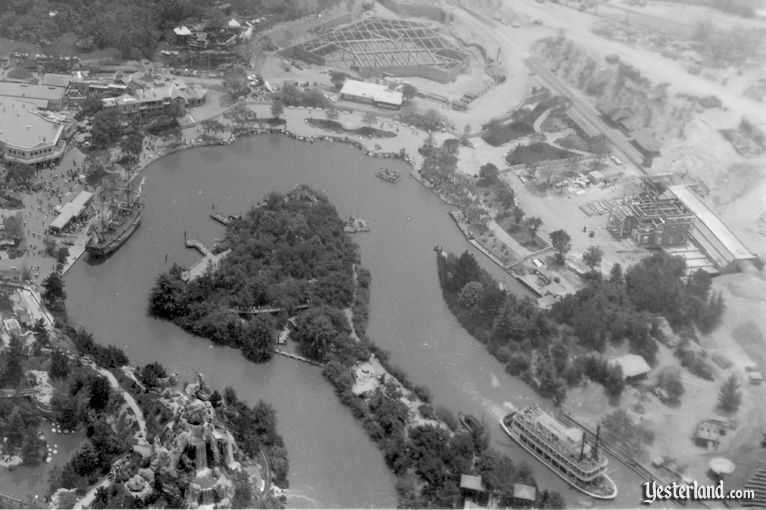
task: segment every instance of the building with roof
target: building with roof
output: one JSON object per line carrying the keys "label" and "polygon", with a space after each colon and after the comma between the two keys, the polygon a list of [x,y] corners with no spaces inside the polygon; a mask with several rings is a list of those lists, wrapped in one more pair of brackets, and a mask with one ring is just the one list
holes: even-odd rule
{"label": "building with roof", "polygon": [[381,107],[399,109],[403,102],[403,96],[402,92],[390,89],[385,85],[359,81],[350,79],[346,79],[340,93],[340,99],[370,104]]}
{"label": "building with roof", "polygon": [[720,425],[709,420],[703,420],[696,425],[694,436],[694,441],[697,446],[701,446],[710,451],[716,449],[720,443],[720,437],[724,430]]}
{"label": "building with roof", "polygon": [[621,368],[624,379],[628,380],[641,377],[647,374],[651,369],[651,368],[644,358],[635,354],[628,354],[609,360],[609,365],[615,365]]}
{"label": "building with roof", "polygon": [[59,122],[39,111],[34,103],[12,99],[0,98],[0,155],[5,161],[29,165],[46,163],[60,159],[63,155],[66,147],[65,137],[69,131],[67,124]]}
{"label": "building with roof", "polygon": [[46,73],[39,84],[51,87],[58,87],[66,89],[70,86],[69,85],[74,78],[72,74]]}
{"label": "building with roof", "polygon": [[81,216],[94,195],[92,193],[85,191],[81,191],[75,199],[65,204],[61,209],[58,215],[51,223],[48,228],[51,233],[56,234],[61,233],[64,229],[72,220]]}
{"label": "building with roof", "polygon": [[688,242],[689,236],[694,220],[694,216],[678,198],[662,196],[648,190],[623,199],[622,203],[611,209],[607,223],[607,230],[618,239],[631,238],[638,247],[661,247],[665,248],[681,246],[685,246]]}
{"label": "building with roof", "polygon": [[134,74],[129,77],[125,86],[124,93],[115,97],[107,97],[102,99],[104,108],[118,108],[123,114],[135,114],[163,110],[169,112],[174,108],[182,108],[198,106],[205,103],[206,93],[205,89],[196,85],[187,85],[185,81],[177,78],[171,78],[151,80]]}
{"label": "building with roof", "polygon": [[718,215],[713,212],[698,195],[685,185],[675,185],[667,189],[682,202],[695,217],[690,233],[690,238],[709,258],[721,272],[734,272],[742,269],[745,265],[752,264],[761,268],[763,264],[729,228]]}
{"label": "building with roof", "polygon": [[64,108],[66,104],[66,90],[60,86],[37,85],[22,83],[0,82],[0,98],[13,98],[27,101],[31,100],[39,107],[54,111],[58,111]]}
{"label": "building with roof", "polygon": [[517,501],[528,503],[532,503],[536,501],[536,487],[523,484],[515,483],[514,486],[514,499],[519,500]]}

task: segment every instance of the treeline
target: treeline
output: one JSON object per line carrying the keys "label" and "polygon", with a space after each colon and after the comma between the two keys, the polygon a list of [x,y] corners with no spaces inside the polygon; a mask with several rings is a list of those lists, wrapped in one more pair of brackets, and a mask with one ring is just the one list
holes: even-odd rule
{"label": "treeline", "polygon": [[[13,39],[50,45],[52,39],[71,31],[79,38],[77,46],[84,51],[99,48],[113,47],[119,49],[124,59],[152,58],[159,42],[163,40],[172,28],[182,23],[207,22],[214,26],[224,27],[229,16],[217,7],[218,2],[210,0],[135,0],[129,2],[118,0],[9,0],[0,3],[0,35]],[[271,0],[235,0],[229,3],[233,11],[245,15],[271,16],[271,22],[292,19],[334,5],[338,0],[319,0],[313,4],[314,10],[298,0],[279,1]]]}
{"label": "treeline", "polygon": [[[155,316],[171,320],[191,333],[208,338],[214,342],[240,348],[247,358],[258,363],[270,359],[276,339],[277,330],[301,305],[328,306],[339,309],[352,305],[354,290],[352,266],[358,259],[357,249],[343,230],[343,223],[326,197],[302,185],[286,195],[272,193],[242,219],[231,222],[220,250],[231,248],[231,253],[223,259],[217,271],[208,273],[186,284],[181,278],[181,269],[177,266],[159,277],[151,293],[149,311]],[[263,313],[244,323],[233,309],[246,309],[263,306],[284,308],[276,321]],[[310,320],[311,314],[300,319],[299,326]],[[326,346],[317,346],[317,352],[323,351]]]}
{"label": "treeline", "polygon": [[577,385],[586,377],[603,385],[608,395],[618,397],[625,386],[620,368],[609,364],[600,355],[608,344],[619,344],[627,340],[630,351],[644,357],[650,365],[655,363],[657,348],[656,340],[661,335],[656,318],[663,315],[675,329],[683,330],[695,326],[704,332],[712,330],[719,323],[724,307],[720,294],[712,294],[710,276],[700,270],[684,282],[685,262],[660,250],[629,269],[623,277],[622,268],[616,263],[607,279],[595,271],[588,274],[586,287],[554,304],[549,312],[541,309],[529,297],[519,298],[502,290],[494,279],[480,267],[471,254],[438,256],[438,274],[446,302],[461,324],[499,360],[504,363],[509,374],[519,376],[544,396],[561,403],[565,397],[567,387]]}

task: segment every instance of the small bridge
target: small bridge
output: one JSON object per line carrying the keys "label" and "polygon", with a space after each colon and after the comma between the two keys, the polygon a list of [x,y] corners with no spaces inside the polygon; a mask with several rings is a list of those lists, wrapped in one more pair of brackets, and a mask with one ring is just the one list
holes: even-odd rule
{"label": "small bridge", "polygon": [[[252,307],[250,308],[230,308],[231,312],[242,315],[255,315],[265,313],[278,313],[286,310],[286,307]],[[300,310],[309,308],[309,304],[303,304],[295,307],[295,310]]]}

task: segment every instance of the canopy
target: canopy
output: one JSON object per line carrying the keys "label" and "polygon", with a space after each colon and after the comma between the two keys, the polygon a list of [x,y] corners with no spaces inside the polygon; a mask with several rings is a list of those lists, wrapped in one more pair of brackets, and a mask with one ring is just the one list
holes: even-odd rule
{"label": "canopy", "polygon": [[736,466],[733,462],[728,459],[721,457],[716,457],[710,461],[709,466],[712,471],[718,474],[730,474],[735,470]]}

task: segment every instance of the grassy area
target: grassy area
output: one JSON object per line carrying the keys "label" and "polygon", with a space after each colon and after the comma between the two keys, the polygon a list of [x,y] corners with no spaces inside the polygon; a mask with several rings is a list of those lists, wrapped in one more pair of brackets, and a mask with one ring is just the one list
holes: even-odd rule
{"label": "grassy area", "polygon": [[527,229],[522,226],[520,227],[516,225],[512,216],[510,216],[497,220],[498,224],[504,230],[515,240],[520,244],[531,251],[536,251],[547,247],[538,238],[531,235]]}
{"label": "grassy area", "polygon": [[586,152],[590,151],[590,146],[583,138],[576,134],[571,134],[567,136],[556,140],[555,139],[555,143],[569,149],[572,149]]}
{"label": "grassy area", "polygon": [[499,259],[506,265],[511,265],[521,260],[521,258],[505,244],[497,239],[491,231],[487,231],[477,235],[475,235],[477,241]]}
{"label": "grassy area", "polygon": [[491,129],[482,135],[482,138],[490,145],[494,147],[498,147],[510,141],[530,134],[534,132],[532,124],[522,121],[504,125],[497,128]]}
{"label": "grassy area", "polygon": [[366,126],[358,128],[352,129],[345,128],[340,122],[326,119],[306,119],[309,125],[330,131],[367,137],[372,138],[386,138],[395,137],[397,133],[381,130]]}
{"label": "grassy area", "polygon": [[556,148],[546,143],[541,142],[537,142],[526,146],[520,146],[506,156],[506,161],[509,165],[524,164],[541,161],[549,160],[564,159],[570,156],[570,152]]}

